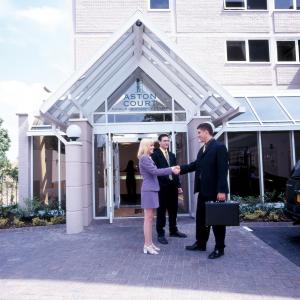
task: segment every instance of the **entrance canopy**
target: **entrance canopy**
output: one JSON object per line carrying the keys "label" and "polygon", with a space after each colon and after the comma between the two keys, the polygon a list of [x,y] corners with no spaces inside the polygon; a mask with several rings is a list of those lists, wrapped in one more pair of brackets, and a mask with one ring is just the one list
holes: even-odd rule
{"label": "entrance canopy", "polygon": [[137,12],[130,19],[119,31],[115,33],[103,48],[90,60],[88,64],[77,70],[70,79],[43,104],[40,110],[42,117],[62,126],[66,126],[69,119],[79,115],[86,118],[93,124],[93,114],[101,104],[113,94],[131,74],[140,69],[155,82],[163,88],[165,92],[178,102],[187,112],[190,118],[196,114],[211,116],[213,122],[217,125],[229,120],[243,112],[239,102],[233,98],[219,85],[211,79],[191,61],[181,53],[176,44],[173,43],[150,22],[141,12]]}

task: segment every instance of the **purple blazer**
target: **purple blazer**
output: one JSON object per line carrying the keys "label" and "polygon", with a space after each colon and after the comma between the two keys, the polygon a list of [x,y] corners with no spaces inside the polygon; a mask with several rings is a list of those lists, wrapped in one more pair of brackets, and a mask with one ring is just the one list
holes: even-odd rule
{"label": "purple blazer", "polygon": [[143,177],[143,181],[141,189],[141,191],[154,191],[158,192],[160,190],[157,176],[161,176],[168,175],[172,174],[172,169],[170,168],[171,167],[167,168],[158,169],[155,164],[153,160],[147,155],[142,155],[139,160],[139,165],[140,173]]}

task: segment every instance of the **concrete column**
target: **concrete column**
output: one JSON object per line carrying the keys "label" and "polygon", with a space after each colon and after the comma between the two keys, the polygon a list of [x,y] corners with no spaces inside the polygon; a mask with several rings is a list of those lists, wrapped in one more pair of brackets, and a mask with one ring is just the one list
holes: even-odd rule
{"label": "concrete column", "polygon": [[83,231],[83,208],[82,201],[82,167],[81,160],[82,144],[79,142],[69,142],[65,145],[66,153],[66,222],[67,234],[72,234],[79,233]]}
{"label": "concrete column", "polygon": [[[197,154],[201,146],[198,139],[197,134],[197,126],[201,123],[208,121],[211,121],[211,118],[207,116],[202,116],[204,117],[198,116],[200,117],[194,117],[188,124],[188,134],[189,156],[189,162],[191,162],[195,160],[197,156]],[[190,212],[193,217],[195,217],[196,213],[197,203],[197,194],[194,194],[194,176],[195,178],[194,172],[189,174],[189,178],[190,186],[189,195],[190,203],[189,201],[190,207]]]}
{"label": "concrete column", "polygon": [[83,225],[88,226],[91,222],[93,218],[93,199],[92,192],[93,194],[92,179],[92,140],[93,136],[92,127],[89,122],[85,119],[71,119],[69,124],[74,124],[78,125],[81,129],[81,136],[78,141],[82,143],[81,163],[82,165],[82,188],[83,218]]}
{"label": "concrete column", "polygon": [[18,203],[21,207],[25,205],[25,200],[31,196],[31,166],[30,137],[27,136],[27,132],[29,128],[28,118],[28,114],[17,114],[18,118],[18,165],[19,172],[18,177],[19,177],[18,182]]}

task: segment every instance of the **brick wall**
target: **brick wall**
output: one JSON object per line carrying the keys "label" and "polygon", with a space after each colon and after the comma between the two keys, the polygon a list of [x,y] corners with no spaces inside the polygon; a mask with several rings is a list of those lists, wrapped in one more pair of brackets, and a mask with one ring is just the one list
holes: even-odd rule
{"label": "brick wall", "polygon": [[[201,68],[205,71],[216,81],[223,85],[252,86],[271,86],[300,88],[299,65],[276,65],[276,41],[277,35],[281,38],[300,31],[300,14],[296,12],[242,11],[223,11],[223,0],[202,1],[198,0],[176,0],[176,37],[170,38],[177,42],[179,47],[186,54]],[[120,28],[134,13],[139,8],[160,30],[170,35],[172,31],[172,12],[168,11],[161,12],[155,11],[148,11],[148,0],[75,0],[75,8],[74,12],[75,22],[75,52],[76,68],[90,59],[100,47],[104,45],[111,34]],[[261,64],[246,63],[242,64],[226,64],[226,41],[233,38],[242,40],[260,38],[270,39],[270,46],[274,48],[270,51],[271,63]]]}

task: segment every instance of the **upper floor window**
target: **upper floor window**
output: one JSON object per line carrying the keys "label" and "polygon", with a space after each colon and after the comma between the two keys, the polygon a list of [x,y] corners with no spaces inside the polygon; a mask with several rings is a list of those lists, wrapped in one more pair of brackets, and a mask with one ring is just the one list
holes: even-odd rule
{"label": "upper floor window", "polygon": [[169,0],[149,0],[149,9],[154,10],[169,10],[170,8]]}
{"label": "upper floor window", "polygon": [[227,61],[232,62],[270,62],[269,51],[269,40],[248,40],[246,41],[226,41],[227,53]]}
{"label": "upper floor window", "polygon": [[277,58],[278,62],[300,62],[300,50],[299,52],[300,44],[300,40],[296,41],[277,41]]}
{"label": "upper floor window", "polygon": [[300,10],[300,0],[275,0],[275,9],[283,9],[296,10]]}
{"label": "upper floor window", "polygon": [[230,10],[267,10],[267,0],[224,0],[224,8]]}

